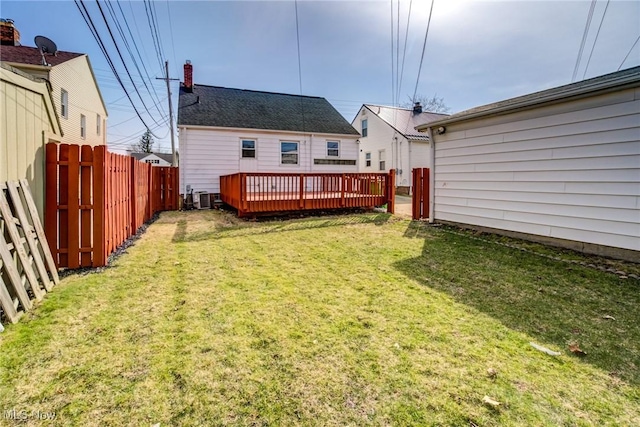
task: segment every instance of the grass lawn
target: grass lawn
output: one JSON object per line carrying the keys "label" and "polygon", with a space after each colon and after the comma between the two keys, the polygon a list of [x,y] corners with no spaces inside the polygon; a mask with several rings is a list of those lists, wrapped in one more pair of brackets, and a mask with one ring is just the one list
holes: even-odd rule
{"label": "grass lawn", "polygon": [[[12,424],[5,411],[27,411],[23,425],[41,425],[32,412],[56,413],[56,425],[208,426],[219,425],[370,425],[535,426],[640,425],[640,281],[506,247],[495,237],[480,240],[472,233],[456,233],[379,214],[353,215],[255,223],[240,221],[223,212],[165,213],[122,258],[100,273],[68,276],[34,311],[0,335],[0,424]],[[562,354],[554,357],[532,348],[531,341]],[[574,256],[539,247],[543,255]],[[577,356],[568,346],[577,344],[587,355]],[[482,402],[485,396],[501,403],[497,407]]]}

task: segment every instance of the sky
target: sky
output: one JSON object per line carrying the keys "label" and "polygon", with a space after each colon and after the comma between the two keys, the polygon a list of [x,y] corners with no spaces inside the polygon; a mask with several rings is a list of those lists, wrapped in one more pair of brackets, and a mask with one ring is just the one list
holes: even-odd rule
{"label": "sky", "polygon": [[[132,97],[143,118],[156,135],[155,151],[170,152],[167,88],[164,80],[164,60],[169,61],[169,76],[183,81],[183,64],[190,59],[194,70],[194,84],[198,84],[325,97],[350,123],[363,103],[386,105],[406,104],[416,95],[442,97],[452,113],[565,84],[592,77],[640,65],[640,1],[615,0],[579,1],[514,1],[435,0],[429,22],[431,0],[321,1],[169,1],[163,0],[111,1],[113,20],[105,1],[77,0],[85,5],[130,95],[135,83],[151,114],[147,113],[137,95]],[[88,54],[108,109],[107,140],[111,151],[124,152],[143,135],[146,127],[137,117],[74,1],[0,0],[0,17],[14,20],[24,46],[34,46],[33,37],[41,34],[55,41],[59,50]],[[130,82],[97,5],[101,5],[134,82]],[[170,81],[175,121],[179,81]],[[156,16],[157,27],[150,25],[148,15]],[[117,32],[116,20],[121,26],[126,43]],[[137,59],[134,65],[126,45]],[[152,35],[157,33],[160,43],[156,44]]]}

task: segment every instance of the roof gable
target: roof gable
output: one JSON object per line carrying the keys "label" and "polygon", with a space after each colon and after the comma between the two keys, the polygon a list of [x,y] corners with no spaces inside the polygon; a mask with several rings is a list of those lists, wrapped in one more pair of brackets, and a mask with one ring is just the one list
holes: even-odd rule
{"label": "roof gable", "polygon": [[412,109],[376,105],[368,104],[362,106],[378,117],[406,138],[416,140],[429,140],[425,133],[418,132],[415,127],[446,118],[449,115],[440,113],[424,112],[415,115]]}
{"label": "roof gable", "polygon": [[[0,49],[0,60],[3,61],[13,63],[39,66],[43,66],[42,59],[43,59],[39,49],[34,47],[20,46],[3,46]],[[85,54],[72,52],[58,51],[55,55],[45,54],[44,57],[48,64],[55,66]]]}
{"label": "roof gable", "polygon": [[186,125],[254,129],[352,135],[359,136],[359,134],[350,124],[325,98],[246,90],[212,86],[194,85],[193,92],[186,92],[182,86],[179,94],[178,125]]}

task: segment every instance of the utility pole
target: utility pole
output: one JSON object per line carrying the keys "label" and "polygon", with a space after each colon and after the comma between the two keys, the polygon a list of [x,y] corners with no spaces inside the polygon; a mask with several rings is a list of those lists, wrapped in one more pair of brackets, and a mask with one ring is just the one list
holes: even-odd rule
{"label": "utility pole", "polygon": [[172,166],[176,166],[176,160],[175,139],[173,121],[172,103],[170,87],[170,81],[175,81],[180,79],[174,78],[169,78],[169,72],[168,59],[165,63],[165,78],[155,78],[157,79],[166,81],[168,97],[169,106],[170,124],[171,140],[172,158]]}

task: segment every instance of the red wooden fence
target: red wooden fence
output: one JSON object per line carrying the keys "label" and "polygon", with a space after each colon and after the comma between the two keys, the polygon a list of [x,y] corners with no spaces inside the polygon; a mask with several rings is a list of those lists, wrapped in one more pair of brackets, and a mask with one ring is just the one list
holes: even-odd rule
{"label": "red wooden fence", "polygon": [[250,214],[308,210],[372,207],[387,204],[388,212],[394,213],[395,183],[395,170],[388,174],[380,173],[346,173],[342,174],[322,173],[238,173],[220,177],[221,195],[222,201],[236,208],[240,217]]}
{"label": "red wooden fence", "polygon": [[105,266],[110,254],[158,211],[178,209],[178,169],[171,167],[155,167],[138,161],[132,157],[109,153],[104,146],[73,145],[48,143],[46,149],[45,231],[52,254],[58,267],[72,268]]}
{"label": "red wooden fence", "polygon": [[412,218],[415,220],[424,219],[429,217],[429,210],[430,188],[429,178],[430,170],[427,168],[416,168],[412,170],[413,176],[413,180],[412,187],[413,185],[412,206]]}

